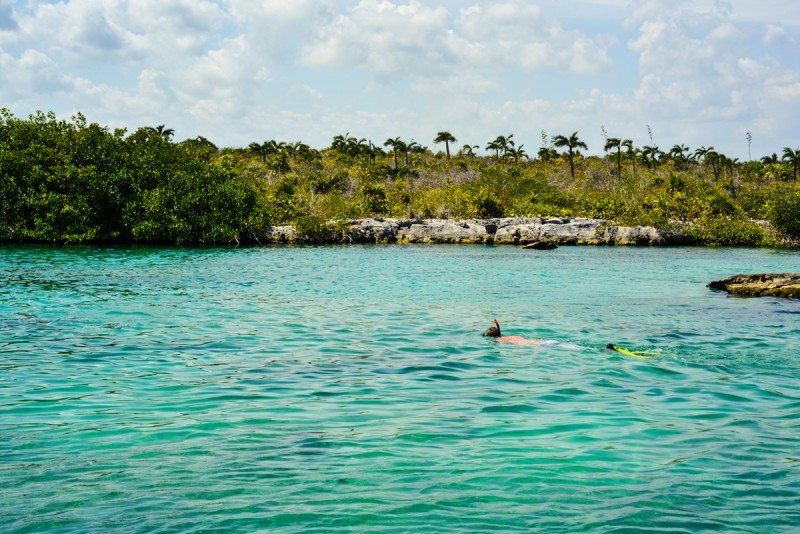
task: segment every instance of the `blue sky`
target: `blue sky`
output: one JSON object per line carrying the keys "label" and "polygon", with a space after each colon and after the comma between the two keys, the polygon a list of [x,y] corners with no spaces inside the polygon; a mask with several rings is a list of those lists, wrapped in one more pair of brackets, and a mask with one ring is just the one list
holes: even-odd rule
{"label": "blue sky", "polygon": [[438,131],[449,130],[461,144],[484,146],[498,135],[511,135],[533,155],[542,144],[542,137],[578,131],[593,153],[602,153],[603,135],[631,139],[639,146],[650,144],[648,125],[655,144],[666,150],[675,144],[712,146],[732,157],[748,158],[747,131],[752,132],[752,158],[800,145],[800,10],[793,0],[570,0],[437,1],[409,0],[0,0],[0,104],[21,118],[39,109],[67,118],[80,110],[92,122],[132,130],[140,126],[164,124],[175,130],[177,140],[203,135],[221,146],[240,146],[269,139],[306,142],[319,148],[329,145],[334,135],[347,133],[380,144],[397,136],[429,146]]}

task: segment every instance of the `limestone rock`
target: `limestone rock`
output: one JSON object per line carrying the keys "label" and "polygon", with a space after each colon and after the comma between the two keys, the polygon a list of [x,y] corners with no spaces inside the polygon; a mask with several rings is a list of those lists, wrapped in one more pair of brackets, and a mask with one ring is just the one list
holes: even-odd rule
{"label": "limestone rock", "polygon": [[444,243],[529,245],[539,243],[545,243],[555,245],[600,245],[655,246],[687,244],[679,231],[670,232],[650,227],[627,227],[615,226],[602,219],[555,217],[557,218],[527,217],[459,220],[439,219],[399,219],[375,217],[343,221],[329,221],[330,230],[313,236],[299,235],[290,225],[270,226],[265,228],[264,239],[269,243],[288,243],[311,242],[334,243]]}
{"label": "limestone rock", "polygon": [[386,243],[395,241],[398,228],[398,223],[396,220],[379,218],[364,219],[351,221],[343,232],[346,241],[361,243]]}
{"label": "limestone rock", "polygon": [[295,243],[298,239],[298,234],[292,225],[280,225],[278,226],[268,226],[265,228],[264,237],[268,243]]}
{"label": "limestone rock", "polygon": [[800,273],[781,273],[767,274],[754,274],[748,275],[740,274],[721,280],[711,282],[708,287],[712,289],[726,291],[733,295],[748,297],[768,296],[788,298],[800,298]]}
{"label": "limestone rock", "polygon": [[486,243],[489,235],[484,225],[465,221],[456,222],[451,220],[437,219],[418,221],[407,227],[398,228],[397,241],[408,243],[466,243],[479,244]]}

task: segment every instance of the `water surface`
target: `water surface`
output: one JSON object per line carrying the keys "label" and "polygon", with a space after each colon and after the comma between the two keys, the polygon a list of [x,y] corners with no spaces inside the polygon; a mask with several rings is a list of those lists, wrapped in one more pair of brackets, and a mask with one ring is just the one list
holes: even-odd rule
{"label": "water surface", "polygon": [[[707,282],[739,273],[800,271],[798,252],[743,249],[560,248],[551,252],[475,246],[350,246],[210,249],[0,247],[0,532],[609,532],[797,532],[800,526],[800,302],[733,298],[706,289]],[[559,341],[572,346],[510,346],[480,337],[496,316],[508,334]],[[601,350],[609,342],[654,354],[640,359]]]}

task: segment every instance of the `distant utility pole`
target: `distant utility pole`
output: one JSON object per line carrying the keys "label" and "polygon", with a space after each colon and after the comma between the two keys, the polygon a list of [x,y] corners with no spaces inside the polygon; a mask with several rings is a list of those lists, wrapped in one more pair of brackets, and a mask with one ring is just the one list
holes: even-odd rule
{"label": "distant utility pole", "polygon": [[752,134],[749,130],[746,134],[746,138],[748,142],[748,160],[752,162],[751,152]]}

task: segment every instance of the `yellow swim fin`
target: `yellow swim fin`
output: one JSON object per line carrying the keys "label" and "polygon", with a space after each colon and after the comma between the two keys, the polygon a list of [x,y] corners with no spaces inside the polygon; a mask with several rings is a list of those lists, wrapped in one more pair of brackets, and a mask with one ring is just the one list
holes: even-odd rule
{"label": "yellow swim fin", "polygon": [[607,344],[606,349],[615,351],[623,354],[640,358],[646,358],[649,353],[641,352],[634,352],[617,346],[613,344]]}

